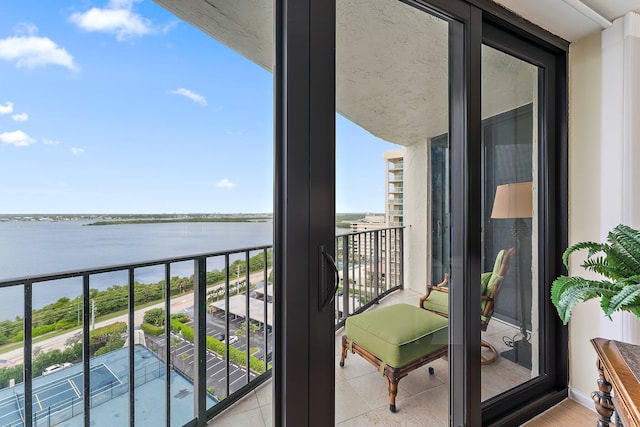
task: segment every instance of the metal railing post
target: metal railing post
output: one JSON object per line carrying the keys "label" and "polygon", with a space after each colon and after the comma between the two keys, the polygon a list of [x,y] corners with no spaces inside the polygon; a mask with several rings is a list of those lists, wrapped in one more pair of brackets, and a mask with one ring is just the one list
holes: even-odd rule
{"label": "metal railing post", "polygon": [[263,305],[264,315],[263,332],[264,336],[263,349],[263,359],[264,363],[265,371],[267,370],[268,362],[267,358],[268,354],[268,318],[269,320],[268,311],[268,252],[266,248],[263,251],[264,262],[263,279],[263,297]]}
{"label": "metal railing post", "polygon": [[89,296],[90,290],[90,276],[86,273],[83,277],[83,298],[82,315],[83,319],[82,342],[82,348],[83,356],[82,360],[83,364],[83,409],[84,425],[90,425],[90,410],[91,406],[90,395],[90,319],[89,306],[90,300]]}
{"label": "metal railing post", "polygon": [[171,310],[171,288],[170,284],[171,278],[171,263],[165,263],[165,303],[165,350],[164,354],[165,362],[165,423],[166,427],[170,427],[171,423],[171,365],[170,361],[171,351],[170,347],[171,327],[170,323],[171,317],[170,308]]}
{"label": "metal railing post", "polygon": [[230,295],[230,289],[229,254],[225,254],[225,259],[225,343],[225,389],[226,391],[225,396],[229,396],[230,392],[230,384],[229,380],[230,376],[230,359],[229,340],[230,324],[229,313],[230,305],[229,301]]}
{"label": "metal railing post", "polygon": [[348,236],[343,236],[342,241],[342,260],[343,280],[342,301],[343,305],[342,312],[342,319],[346,321],[346,319],[350,313],[349,302],[350,287],[349,264],[349,240]]}
{"label": "metal railing post", "polygon": [[194,360],[194,415],[196,416],[198,426],[206,426],[207,419],[206,414],[206,330],[207,323],[206,314],[206,257],[199,257],[194,262],[194,334],[194,347],[195,351]]}
{"label": "metal railing post", "polygon": [[23,326],[24,348],[23,358],[24,360],[23,370],[24,386],[24,419],[25,427],[31,427],[33,424],[33,406],[32,377],[32,289],[33,283],[29,281],[24,283],[24,321]]}
{"label": "metal railing post", "polygon": [[250,318],[251,320],[250,313],[250,271],[249,273],[250,268],[249,264],[250,260],[249,251],[245,251],[245,291],[246,295],[245,304],[245,326],[246,354],[246,377],[247,385],[250,381]]}
{"label": "metal railing post", "polygon": [[134,268],[128,268],[128,312],[129,358],[129,424],[131,427],[135,426],[135,334],[134,324],[135,320],[135,295],[134,290],[135,276],[135,272]]}
{"label": "metal railing post", "polygon": [[375,299],[377,300],[379,296],[379,282],[380,284],[379,271],[379,230],[375,230],[373,233],[374,241],[374,249],[373,257],[374,269],[373,282]]}
{"label": "metal railing post", "polygon": [[404,246],[403,241],[404,237],[403,236],[404,232],[403,228],[399,228],[398,230],[400,234],[399,244],[400,246],[400,253],[399,258],[400,256],[399,265],[400,265],[399,270],[399,274],[400,284],[399,282],[400,289],[404,289]]}

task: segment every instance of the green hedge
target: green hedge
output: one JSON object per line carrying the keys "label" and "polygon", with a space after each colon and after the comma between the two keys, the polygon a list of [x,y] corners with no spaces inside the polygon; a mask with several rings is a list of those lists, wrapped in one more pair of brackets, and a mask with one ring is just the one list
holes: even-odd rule
{"label": "green hedge", "polygon": [[[181,323],[179,321],[172,319],[171,322],[171,329],[176,332],[180,332],[184,338],[192,342],[194,341],[194,331],[191,327]],[[210,336],[206,336],[206,348],[224,357],[225,351],[225,344],[222,342]],[[229,348],[229,360],[241,366],[246,366],[246,353],[241,351],[231,346]],[[265,372],[265,365],[263,361],[258,359],[254,356],[250,356],[250,369],[261,374]]]}
{"label": "green hedge", "polygon": [[154,336],[158,336],[163,334],[164,332],[164,328],[160,327],[147,323],[142,323],[140,326],[141,328],[144,332]]}

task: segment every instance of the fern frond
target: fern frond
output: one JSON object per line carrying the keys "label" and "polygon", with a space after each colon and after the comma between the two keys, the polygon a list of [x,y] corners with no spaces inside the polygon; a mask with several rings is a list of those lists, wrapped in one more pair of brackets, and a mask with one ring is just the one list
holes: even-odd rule
{"label": "fern frond", "polygon": [[640,301],[640,283],[634,283],[636,284],[624,286],[622,290],[617,294],[612,297],[610,302],[605,313],[609,316],[615,312],[615,311],[624,310],[629,307],[635,305],[637,306]]}
{"label": "fern frond", "polygon": [[599,256],[595,258],[587,258],[581,265],[585,270],[591,271],[610,277],[611,274],[616,274],[617,270],[608,263],[607,259],[603,256]]}
{"label": "fern frond", "polygon": [[565,250],[562,257],[564,264],[568,271],[569,267],[568,261],[570,255],[574,252],[581,250],[588,249],[589,251],[587,257],[588,258],[592,257],[595,254],[604,250],[608,245],[606,244],[594,242],[580,242],[571,246]]}
{"label": "fern frond", "polygon": [[636,306],[631,306],[625,309],[627,311],[633,313],[636,317],[640,319],[640,305],[634,305]]}
{"label": "fern frond", "polygon": [[612,264],[618,264],[624,267],[626,271],[625,276],[640,274],[640,232],[631,228],[621,224],[616,227],[609,233],[608,238],[610,245],[610,254],[607,255],[612,257]]}
{"label": "fern frond", "polygon": [[579,277],[571,277],[561,276],[553,282],[551,295],[553,304],[554,304],[563,323],[567,324],[571,316],[571,313],[576,304],[597,297],[611,297],[620,291],[620,285],[613,282],[589,280]]}
{"label": "fern frond", "polygon": [[572,310],[578,302],[600,297],[600,305],[604,313],[610,318],[615,311],[628,311],[640,318],[640,231],[621,224],[608,233],[607,243],[585,242],[576,243],[567,249],[563,255],[563,262],[568,269],[569,256],[576,251],[587,249],[588,253],[584,261],[581,265],[585,269],[602,275],[609,280],[589,280],[578,276],[572,277],[561,276],[553,282],[551,292],[551,299],[557,310],[562,321],[565,325],[570,318]]}

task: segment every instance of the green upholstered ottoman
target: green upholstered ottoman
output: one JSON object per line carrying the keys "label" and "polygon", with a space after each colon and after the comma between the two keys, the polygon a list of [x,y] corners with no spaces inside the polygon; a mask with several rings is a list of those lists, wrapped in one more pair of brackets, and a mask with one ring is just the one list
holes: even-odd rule
{"label": "green upholstered ottoman", "polygon": [[390,404],[390,411],[396,412],[395,399],[399,380],[415,369],[446,354],[448,341],[448,319],[423,309],[407,304],[396,304],[349,317],[346,321],[345,334],[342,338],[342,349],[340,366],[344,366],[344,362],[348,351],[358,354],[377,368],[388,380]]}

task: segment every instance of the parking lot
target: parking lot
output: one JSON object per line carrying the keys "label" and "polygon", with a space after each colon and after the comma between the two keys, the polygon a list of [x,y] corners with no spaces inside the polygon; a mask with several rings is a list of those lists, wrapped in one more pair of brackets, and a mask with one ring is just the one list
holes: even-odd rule
{"label": "parking lot", "polygon": [[[172,333],[168,343],[171,347],[171,356],[173,365],[190,378],[193,378],[194,360],[194,345],[179,335]],[[212,387],[215,397],[221,398],[226,396],[227,367],[224,359],[211,351],[207,350],[207,387]],[[227,335],[225,328],[225,312],[218,312],[213,314],[207,314],[207,335],[220,339]],[[229,361],[229,395],[247,383],[247,369]],[[249,336],[249,344],[251,348],[257,350],[252,356],[264,361],[264,329],[260,331]],[[153,344],[154,349],[162,358],[165,346],[165,336],[154,337],[146,336]],[[229,335],[236,335],[236,331],[241,327],[244,319],[234,318],[229,318]],[[247,337],[242,334],[232,346],[238,350],[247,353]],[[271,360],[272,342],[272,333],[269,329],[267,340],[267,360]],[[254,372],[249,372],[249,380],[259,376]],[[193,310],[185,310],[185,314],[193,318]]]}

